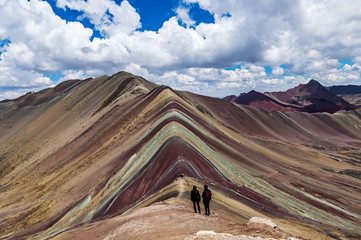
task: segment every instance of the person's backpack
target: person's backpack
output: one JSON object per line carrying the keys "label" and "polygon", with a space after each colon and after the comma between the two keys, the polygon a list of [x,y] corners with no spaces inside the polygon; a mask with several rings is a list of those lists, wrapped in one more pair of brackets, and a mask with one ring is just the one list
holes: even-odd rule
{"label": "person's backpack", "polygon": [[196,196],[196,201],[200,201],[201,199],[200,195],[198,190],[197,189]]}
{"label": "person's backpack", "polygon": [[205,194],[205,199],[209,201],[210,200],[211,200],[212,193],[210,192],[212,191],[207,191]]}
{"label": "person's backpack", "polygon": [[194,188],[191,192],[191,200],[194,201],[200,201],[200,195],[198,190],[194,190]]}

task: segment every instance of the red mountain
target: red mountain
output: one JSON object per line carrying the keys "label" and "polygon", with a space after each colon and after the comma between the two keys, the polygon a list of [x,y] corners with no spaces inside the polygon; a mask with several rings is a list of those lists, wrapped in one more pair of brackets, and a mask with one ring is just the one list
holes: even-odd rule
{"label": "red mountain", "polygon": [[238,104],[250,105],[255,107],[262,108],[274,111],[296,111],[296,108],[293,108],[279,102],[259,92],[253,90],[247,93],[248,94],[241,95],[237,98],[236,98],[234,102]]}
{"label": "red mountain", "polygon": [[356,109],[356,107],[334,94],[330,92],[318,82],[315,80],[311,80],[306,84],[302,84],[296,87],[283,92],[266,92],[263,94],[255,91],[251,91],[245,95],[241,95],[231,102],[239,104],[249,105],[270,110],[283,111],[291,111],[314,112],[323,112],[334,113],[341,110],[349,110]]}

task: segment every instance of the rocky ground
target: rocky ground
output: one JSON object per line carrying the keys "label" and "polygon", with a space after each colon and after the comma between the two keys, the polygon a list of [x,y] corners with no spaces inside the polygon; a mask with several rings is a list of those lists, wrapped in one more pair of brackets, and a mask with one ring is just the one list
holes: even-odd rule
{"label": "rocky ground", "polygon": [[[53,239],[102,239],[106,240],[117,239],[210,239],[290,239],[295,237],[280,228],[273,228],[265,224],[250,224],[231,221],[221,216],[214,212],[209,216],[194,213],[190,205],[175,203],[159,202],[147,207],[139,209],[125,216],[121,216],[98,223],[94,225],[90,224],[54,237]],[[299,236],[296,239],[306,239]]]}

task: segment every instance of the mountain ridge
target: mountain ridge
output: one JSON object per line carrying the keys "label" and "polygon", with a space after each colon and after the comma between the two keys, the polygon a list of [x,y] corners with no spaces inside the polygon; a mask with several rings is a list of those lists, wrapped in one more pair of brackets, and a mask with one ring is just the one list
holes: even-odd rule
{"label": "mountain ridge", "polygon": [[235,103],[254,106],[270,110],[283,111],[321,112],[334,113],[341,110],[352,110],[358,108],[343,99],[330,92],[318,82],[313,79],[306,84],[301,84],[298,86],[282,92],[268,92],[255,94],[253,90],[246,94],[242,94],[236,98],[232,97],[226,98]]}
{"label": "mountain ridge", "polygon": [[346,85],[348,86],[342,85],[338,85],[340,86],[332,86],[327,88],[329,91],[344,99],[354,105],[358,107],[361,107],[361,86],[355,85]]}

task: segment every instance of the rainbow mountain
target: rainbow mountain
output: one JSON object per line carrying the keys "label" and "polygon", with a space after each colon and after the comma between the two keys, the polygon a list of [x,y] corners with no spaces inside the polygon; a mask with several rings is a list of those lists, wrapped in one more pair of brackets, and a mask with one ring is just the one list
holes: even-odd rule
{"label": "rainbow mountain", "polygon": [[[146,211],[147,207],[165,204],[180,204],[194,214],[189,197],[193,184],[200,188],[207,183],[212,191],[211,211],[216,223],[218,217],[236,224],[243,224],[254,215],[271,219],[290,236],[308,239],[332,237],[338,239],[359,239],[361,234],[361,109],[333,113],[316,113],[271,111],[250,106],[239,105],[220,99],[174,90],[166,86],[160,86],[127,72],[120,72],[112,76],[66,81],[53,88],[34,93],[29,93],[17,99],[0,101],[0,239],[125,239],[126,232],[135,228],[117,229],[127,224],[126,219]],[[182,239],[192,233],[181,234],[164,232],[163,239]],[[157,217],[147,218],[143,216],[136,226],[152,221],[157,222]],[[151,235],[152,229],[140,228],[149,232],[148,239],[159,239],[159,235]],[[165,223],[175,227],[178,223],[169,218]],[[191,230],[192,218],[190,214],[189,220],[183,220]],[[97,229],[104,229],[96,235],[86,235]]]}

